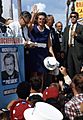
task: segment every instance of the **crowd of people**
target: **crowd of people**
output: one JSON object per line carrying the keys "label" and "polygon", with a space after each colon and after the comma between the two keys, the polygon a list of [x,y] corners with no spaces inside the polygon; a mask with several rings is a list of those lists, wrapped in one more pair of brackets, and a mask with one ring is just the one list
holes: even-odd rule
{"label": "crowd of people", "polygon": [[[3,11],[2,7],[2,3],[0,0],[0,37],[6,33],[6,37],[18,37],[22,39],[23,41],[24,46],[25,72],[25,81],[18,84],[16,92],[19,99],[11,101],[10,102],[6,108],[10,111],[10,115],[9,120],[64,120],[83,120],[83,25],[79,24],[77,20],[78,20],[79,16],[77,12],[74,11],[70,13],[70,16],[71,24],[67,26],[66,26],[63,31],[63,25],[61,21],[55,22],[54,17],[53,15],[49,14],[48,15],[44,12],[39,12],[36,5],[33,5],[32,11],[31,13],[27,11],[22,11],[17,22],[12,19],[6,19],[2,17],[2,13]],[[18,71],[14,70],[12,70],[16,72],[12,72],[11,69],[14,69],[15,65],[14,55],[12,54],[7,54],[4,58],[4,63],[7,69],[8,69],[9,65],[11,67],[10,71],[4,71],[2,72],[2,76],[3,80],[7,77],[6,73],[7,74],[12,77],[18,77]],[[46,68],[44,64],[44,61],[48,56],[54,58],[55,61],[52,62],[48,61],[49,66]],[[56,66],[59,70],[58,74],[55,74],[56,70]],[[52,63],[57,63],[58,65],[57,66]],[[11,63],[9,63],[9,59],[11,59]],[[47,68],[51,68],[52,69],[47,69]],[[4,28],[5,30],[2,29]]]}

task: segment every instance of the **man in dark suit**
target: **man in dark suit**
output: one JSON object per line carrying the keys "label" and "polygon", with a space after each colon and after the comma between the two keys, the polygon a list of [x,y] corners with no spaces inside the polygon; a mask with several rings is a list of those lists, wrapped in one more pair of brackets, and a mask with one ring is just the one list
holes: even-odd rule
{"label": "man in dark suit", "polygon": [[77,73],[80,73],[82,62],[81,58],[83,57],[83,51],[82,53],[83,49],[83,25],[80,25],[77,21],[79,17],[78,13],[74,11],[70,13],[71,25],[67,26],[64,30],[63,39],[63,51],[65,52],[67,65],[68,69],[69,75],[71,78]]}
{"label": "man in dark suit", "polygon": [[62,28],[63,30],[63,25],[61,21],[57,21],[59,22],[56,22],[55,26],[57,35],[58,35],[59,41],[60,43],[61,49],[60,52],[62,49],[62,39],[63,35]]}
{"label": "man in dark suit", "polygon": [[[15,70],[15,59],[14,54],[9,53],[5,55],[3,61],[4,59],[4,64],[5,70],[1,72],[2,82],[2,84],[9,84],[9,82],[11,83],[12,83],[12,79],[14,82],[14,79],[18,79],[19,76],[18,71]],[[9,80],[9,81],[8,83],[7,81]],[[16,84],[16,81],[15,82]]]}
{"label": "man in dark suit", "polygon": [[[46,26],[50,31],[50,39],[52,43],[52,48],[55,56],[57,60],[59,60],[57,56],[57,53],[61,52],[60,51],[60,45],[58,35],[57,35],[53,26],[54,22],[54,16],[49,14],[48,16],[47,14],[47,19]],[[51,82],[55,81],[55,75],[48,74],[46,78],[43,79],[46,79],[44,85],[45,83],[45,87],[49,86]]]}
{"label": "man in dark suit", "polygon": [[61,50],[57,53],[58,61],[60,62],[60,66],[64,66],[64,54],[62,50],[62,45],[63,35],[62,28],[63,30],[63,25],[61,21],[57,21],[59,22],[56,22],[55,26],[56,30],[56,33],[58,36],[60,47],[59,49]]}
{"label": "man in dark suit", "polygon": [[54,18],[53,15],[47,15],[47,21],[46,26],[50,31],[50,38],[52,42],[53,51],[57,59],[57,53],[60,52],[60,45],[58,36],[56,32],[55,31],[54,27],[53,26],[54,22]]}

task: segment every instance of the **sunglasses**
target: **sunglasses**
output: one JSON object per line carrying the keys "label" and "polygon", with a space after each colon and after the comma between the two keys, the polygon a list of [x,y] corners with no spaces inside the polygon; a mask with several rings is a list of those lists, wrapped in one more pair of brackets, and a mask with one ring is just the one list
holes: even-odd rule
{"label": "sunglasses", "polygon": [[70,16],[70,18],[77,18],[77,16]]}

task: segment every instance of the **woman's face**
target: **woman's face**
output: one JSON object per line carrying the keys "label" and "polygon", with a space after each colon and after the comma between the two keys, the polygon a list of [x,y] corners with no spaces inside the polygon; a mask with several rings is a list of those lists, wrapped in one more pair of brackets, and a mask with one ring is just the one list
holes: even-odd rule
{"label": "woman's face", "polygon": [[46,18],[44,17],[46,16],[40,15],[38,17],[38,25],[43,26],[45,25]]}

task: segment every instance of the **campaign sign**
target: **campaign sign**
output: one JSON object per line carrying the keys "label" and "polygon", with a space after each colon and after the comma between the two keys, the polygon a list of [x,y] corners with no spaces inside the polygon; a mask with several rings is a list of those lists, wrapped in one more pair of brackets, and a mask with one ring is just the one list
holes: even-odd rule
{"label": "campaign sign", "polygon": [[18,38],[0,38],[0,109],[5,108],[6,108],[6,107],[11,100],[17,99],[16,91],[17,85],[21,82],[25,80],[24,67],[24,45],[23,45],[21,40]]}

